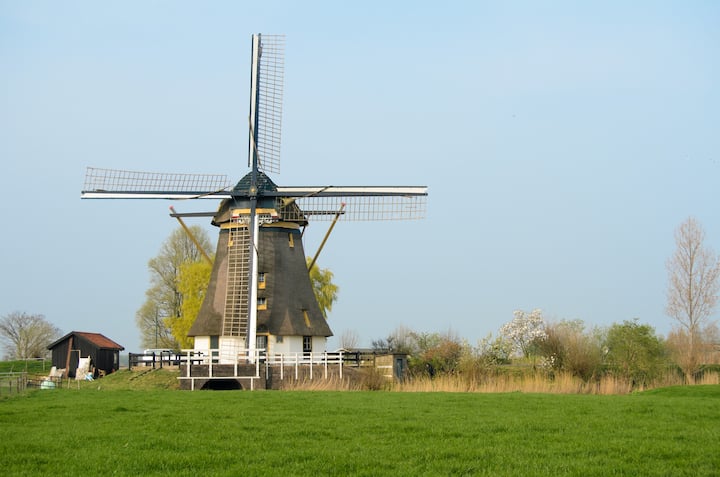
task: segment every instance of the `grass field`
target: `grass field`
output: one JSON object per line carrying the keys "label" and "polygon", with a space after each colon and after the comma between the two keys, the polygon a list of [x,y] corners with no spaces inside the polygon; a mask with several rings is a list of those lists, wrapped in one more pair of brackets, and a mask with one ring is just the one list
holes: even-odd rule
{"label": "grass field", "polygon": [[492,394],[465,393],[214,391],[181,392],[162,388],[171,386],[174,375],[160,371],[128,384],[128,374],[58,390],[34,391],[0,400],[0,450],[2,475],[394,475],[604,475],[693,475],[720,475],[720,386],[675,387],[622,396],[528,394],[518,393]]}
{"label": "grass field", "polygon": [[26,372],[34,374],[47,374],[49,371],[52,365],[50,360],[37,360],[33,359],[30,360],[0,361],[0,373],[17,372]]}

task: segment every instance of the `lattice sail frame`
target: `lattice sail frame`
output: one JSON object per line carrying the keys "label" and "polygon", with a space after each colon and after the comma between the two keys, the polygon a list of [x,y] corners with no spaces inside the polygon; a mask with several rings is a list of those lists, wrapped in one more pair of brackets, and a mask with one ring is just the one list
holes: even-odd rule
{"label": "lattice sail frame", "polygon": [[[316,196],[296,199],[298,208],[294,208],[283,214],[283,219],[291,221],[300,221],[304,218],[313,221],[332,221],[339,212],[338,219],[342,221],[373,221],[396,220],[416,220],[423,219],[426,214],[426,196],[422,195],[402,196],[362,195],[354,195],[331,196],[320,195]],[[279,198],[276,207],[280,210],[287,199]]]}
{"label": "lattice sail frame", "polygon": [[[298,221],[305,219],[316,221],[332,221],[344,203],[344,208],[338,220],[350,221],[414,220],[425,218],[426,210],[427,188],[423,186],[371,186],[351,187],[329,186],[325,187],[278,187],[277,191],[264,194],[275,197],[276,207],[285,220]],[[218,174],[170,174],[134,171],[88,168],[81,198],[126,199],[222,199],[240,196],[233,192],[227,176]],[[299,207],[286,207],[293,202]]]}
{"label": "lattice sail frame", "polygon": [[[232,188],[232,184],[228,176],[223,174],[193,174],[163,173],[121,170],[87,167],[81,198],[113,198],[112,194],[123,195],[141,194],[146,195],[156,193],[166,199],[169,194],[191,195],[207,194],[211,192],[220,192]],[[102,197],[90,197],[93,193]]]}
{"label": "lattice sail frame", "polygon": [[284,83],[284,63],[285,35],[264,35],[258,35],[260,40],[257,105],[257,139],[258,169],[265,172],[280,173],[280,157],[282,110]]}

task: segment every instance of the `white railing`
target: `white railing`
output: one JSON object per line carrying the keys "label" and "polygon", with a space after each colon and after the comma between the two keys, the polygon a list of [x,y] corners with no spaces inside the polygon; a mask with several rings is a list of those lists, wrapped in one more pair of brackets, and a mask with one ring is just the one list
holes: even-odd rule
{"label": "white railing", "polygon": [[[293,371],[295,379],[299,379],[299,368],[309,368],[309,378],[313,380],[314,367],[323,366],[323,377],[327,379],[329,365],[339,365],[339,378],[343,378],[343,352],[337,352],[308,353],[302,352],[273,354],[267,355],[265,349],[238,349],[236,354],[232,357],[220,355],[220,349],[182,349],[179,358],[180,364],[199,365],[208,365],[208,377],[213,377],[213,367],[219,365],[234,365],[233,377],[260,378],[260,364],[265,363],[265,378],[269,377],[271,366],[278,366],[280,370],[280,379],[284,380],[287,367]],[[238,366],[242,364],[255,364],[255,376],[238,376]],[[191,366],[187,366],[184,378],[191,378]]]}
{"label": "white railing", "polygon": [[222,361],[220,358],[220,349],[182,349],[180,359],[181,364],[189,364],[186,368],[186,379],[191,377],[191,365],[208,365],[208,377],[213,377],[213,365],[225,365],[232,364],[234,367],[233,377],[238,377],[238,365],[243,364],[255,364],[255,375],[248,378],[260,378],[260,362],[264,359],[265,353],[265,349],[256,349],[252,350],[246,349],[239,349],[230,363],[226,362],[226,356]]}
{"label": "white railing", "polygon": [[324,352],[320,353],[294,353],[272,354],[266,357],[266,378],[269,377],[269,365],[279,366],[280,370],[280,379],[283,380],[285,376],[285,367],[291,367],[294,371],[294,378],[298,379],[300,367],[309,367],[309,376],[312,381],[313,377],[313,370],[314,366],[319,365],[323,366],[323,370],[324,378],[327,379],[328,373],[328,366],[334,364],[339,365],[339,376],[342,380],[343,374],[343,353],[339,352],[333,353]]}

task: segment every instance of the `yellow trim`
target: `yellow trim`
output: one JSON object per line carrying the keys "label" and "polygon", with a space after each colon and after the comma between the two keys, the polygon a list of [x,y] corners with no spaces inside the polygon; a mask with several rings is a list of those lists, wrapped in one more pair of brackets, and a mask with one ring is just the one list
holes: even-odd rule
{"label": "yellow trim", "polygon": [[220,225],[221,230],[222,229],[231,229],[248,228],[248,224],[244,223],[231,222],[227,222]]}
{"label": "yellow trim", "polygon": [[294,248],[294,238],[292,233],[288,233],[289,246],[290,248]]}
{"label": "yellow trim", "polygon": [[310,319],[307,310],[302,310],[305,323],[307,327],[311,327]]}
{"label": "yellow trim", "polygon": [[297,230],[301,227],[298,224],[294,223],[286,222],[282,221],[278,221],[278,222],[267,223],[260,226],[263,227],[284,228],[286,229]]}
{"label": "yellow trim", "polygon": [[[280,228],[292,230],[299,230],[300,226],[295,223],[281,221],[269,223],[263,224],[262,223],[261,227],[267,227]],[[245,223],[232,222],[228,222],[220,225],[220,229],[228,229],[247,228],[249,224]]]}
{"label": "yellow trim", "polygon": [[[277,216],[278,212],[274,209],[266,208],[257,208],[256,211],[257,214],[265,214],[273,216]],[[232,209],[230,213],[234,216],[246,215],[250,215],[250,209],[246,208],[244,209]]]}

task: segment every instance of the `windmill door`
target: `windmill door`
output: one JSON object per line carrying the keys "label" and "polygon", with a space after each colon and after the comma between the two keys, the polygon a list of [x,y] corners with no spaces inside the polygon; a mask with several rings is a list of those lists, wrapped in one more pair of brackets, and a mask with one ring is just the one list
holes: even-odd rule
{"label": "windmill door", "polygon": [[[265,354],[267,356],[269,350],[268,349],[268,336],[266,335],[260,335],[256,336],[256,349],[261,352]],[[264,350],[265,351],[260,351],[260,350]]]}

